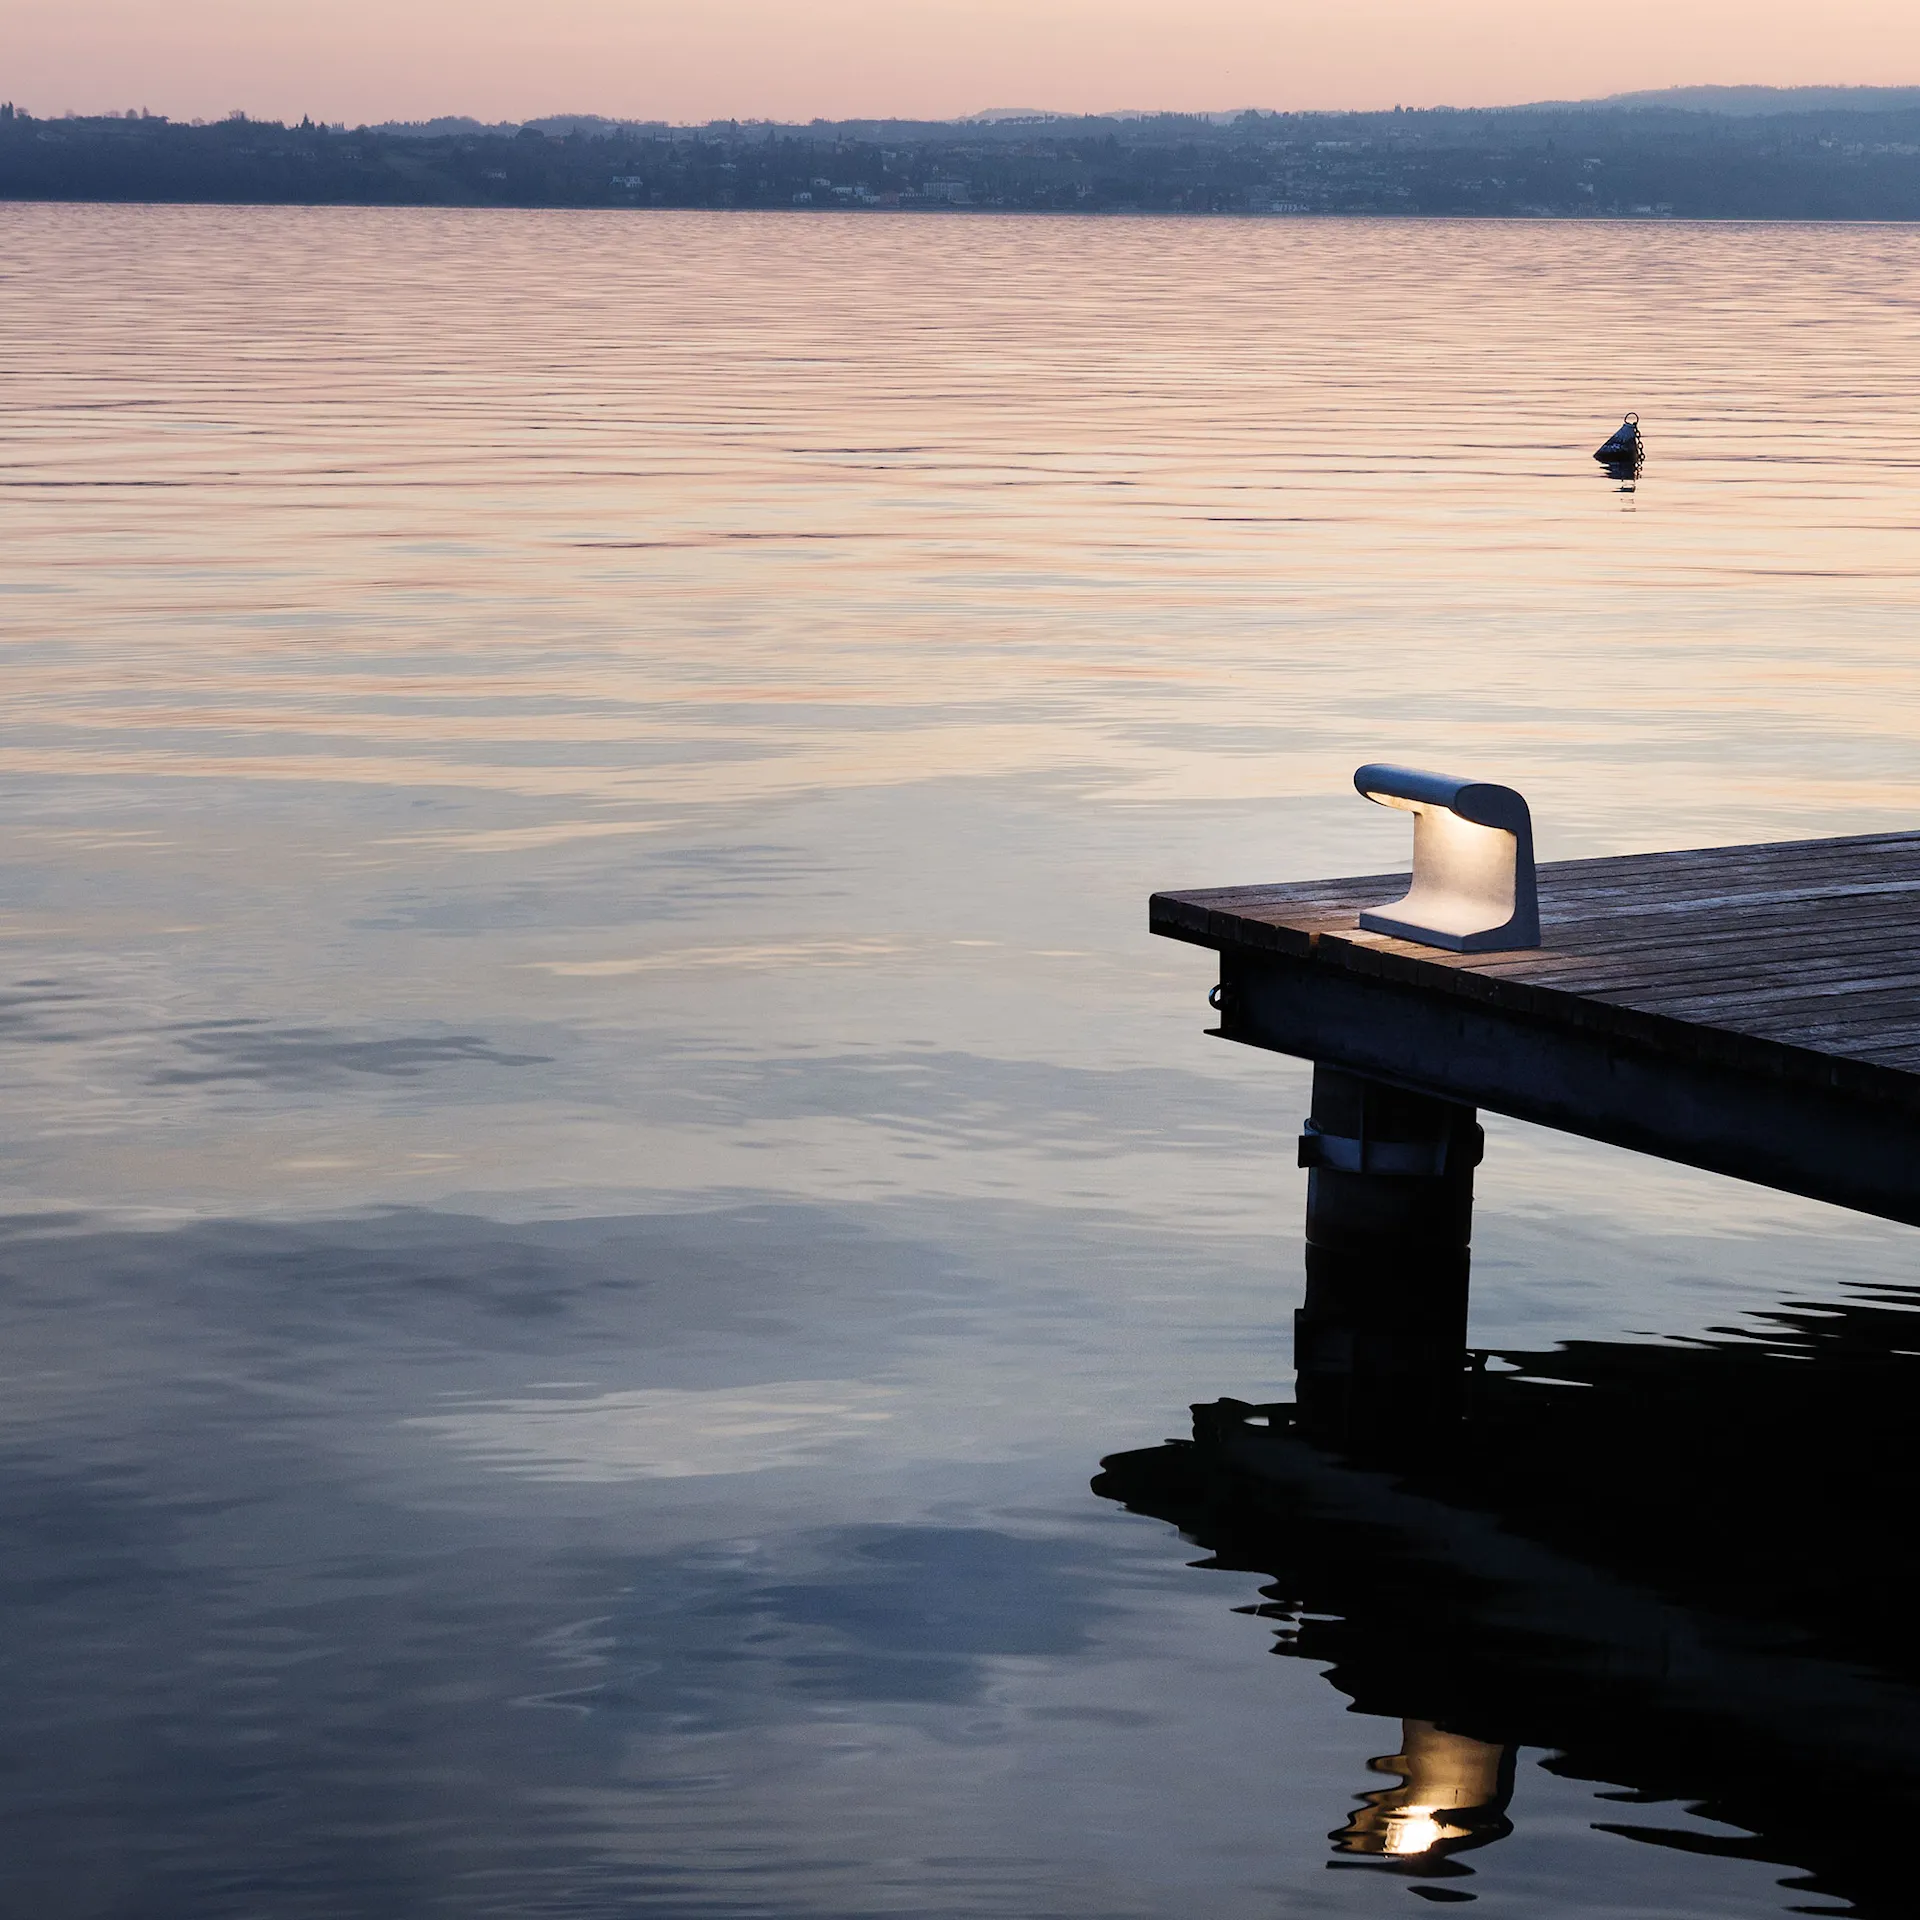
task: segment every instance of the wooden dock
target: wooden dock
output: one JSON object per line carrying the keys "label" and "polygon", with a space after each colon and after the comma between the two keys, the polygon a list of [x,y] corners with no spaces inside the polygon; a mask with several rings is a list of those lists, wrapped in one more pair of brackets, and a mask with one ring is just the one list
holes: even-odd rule
{"label": "wooden dock", "polygon": [[1900,833],[1564,862],[1538,868],[1541,947],[1464,956],[1357,929],[1356,915],[1405,891],[1406,874],[1154,895],[1149,914],[1153,932],[1219,951],[1221,1037],[1298,1056],[1401,1089],[1499,1113],[1920,1226],[1920,833]]}

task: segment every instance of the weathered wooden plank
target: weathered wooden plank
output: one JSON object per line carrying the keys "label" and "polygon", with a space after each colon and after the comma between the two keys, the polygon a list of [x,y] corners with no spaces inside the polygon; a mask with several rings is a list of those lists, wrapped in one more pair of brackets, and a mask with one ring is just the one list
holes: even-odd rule
{"label": "weathered wooden plank", "polygon": [[1920,977],[1920,928],[1895,939],[1850,940],[1843,929],[1809,938],[1804,947],[1786,950],[1754,940],[1707,943],[1680,951],[1646,950],[1631,958],[1599,963],[1578,955],[1546,956],[1532,968],[1478,968],[1487,978],[1531,980],[1564,991],[1627,995],[1645,991],[1713,996],[1739,993],[1749,981],[1759,991],[1772,981],[1797,980],[1813,983],[1830,980]]}
{"label": "weathered wooden plank", "polygon": [[1835,1047],[1834,1051],[1872,1058],[1876,1063],[1912,1072],[1920,1071],[1920,1039],[1903,1045],[1868,1045],[1855,1041],[1845,1042]]}
{"label": "weathered wooden plank", "polygon": [[[1886,876],[1903,864],[1920,873],[1920,832],[1897,835],[1641,854],[1551,863],[1540,868],[1541,883],[1565,897],[1642,894],[1671,885],[1696,889],[1702,876],[1710,876],[1721,891],[1779,890],[1810,874],[1818,884],[1837,884]],[[1191,890],[1184,897],[1207,898],[1264,894],[1278,898],[1340,897],[1349,888],[1388,883],[1404,875],[1382,873],[1330,880],[1317,879]]]}
{"label": "weathered wooden plank", "polygon": [[1610,985],[1604,990],[1633,995],[1643,1004],[1688,1004],[1702,1008],[1751,1006],[1759,1008],[1796,997],[1816,1001],[1850,993],[1895,992],[1920,984],[1920,970],[1909,960],[1890,970],[1880,971],[1870,964],[1835,956],[1796,967],[1788,961],[1749,966],[1737,976],[1716,981],[1707,975],[1692,975],[1670,983],[1654,979],[1629,988]]}
{"label": "weathered wooden plank", "polygon": [[1653,969],[1619,970],[1556,970],[1548,979],[1559,990],[1627,995],[1645,993],[1710,1001],[1739,998],[1749,992],[1763,998],[1776,986],[1817,993],[1834,986],[1889,984],[1920,978],[1920,957],[1908,951],[1849,953],[1843,947],[1820,948],[1803,957],[1785,958],[1744,956],[1735,948],[1719,967],[1690,964],[1670,976]]}
{"label": "weathered wooden plank", "polygon": [[[1873,859],[1860,859],[1853,841],[1826,841],[1747,849],[1714,849],[1563,863],[1541,869],[1542,910],[1577,919],[1585,908],[1598,917],[1668,907],[1695,914],[1708,904],[1750,909],[1770,900],[1790,901],[1811,887],[1834,899],[1851,893],[1884,895],[1890,888],[1920,891],[1920,833],[1870,840],[1882,852]],[[1382,874],[1329,882],[1313,881],[1202,890],[1178,896],[1205,905],[1287,917],[1319,910],[1337,913],[1359,901],[1374,902],[1405,884],[1403,874]],[[1905,873],[1888,871],[1888,855],[1896,856]]]}
{"label": "weathered wooden plank", "polygon": [[[1593,959],[1633,951],[1651,942],[1694,943],[1770,933],[1797,941],[1831,927],[1920,927],[1920,882],[1891,887],[1807,888],[1646,904],[1636,895],[1629,901],[1573,913],[1543,886],[1540,904],[1544,955],[1576,950]],[[1170,895],[1195,911],[1195,918],[1218,912],[1254,923],[1352,933],[1354,915],[1363,907],[1389,902],[1405,890],[1403,875],[1380,887],[1355,887],[1338,897],[1318,896],[1310,902],[1276,902],[1258,897],[1223,903]],[[1463,964],[1535,965],[1531,955],[1462,955]]]}
{"label": "weathered wooden plank", "polygon": [[1920,1034],[1916,997],[1910,992],[1897,995],[1865,993],[1851,1000],[1825,1001],[1826,1013],[1804,1006],[1788,1006],[1769,1011],[1743,1012],[1739,1031],[1782,1038],[1803,1046],[1821,1046],[1827,1036],[1854,1035],[1896,1046]]}
{"label": "weathered wooden plank", "polygon": [[1604,922],[1566,922],[1543,908],[1543,947],[1525,953],[1453,955],[1357,930],[1352,923],[1361,906],[1380,904],[1377,897],[1356,896],[1332,911],[1284,916],[1268,912],[1228,914],[1244,926],[1266,925],[1311,936],[1340,938],[1383,950],[1430,957],[1442,964],[1507,978],[1540,978],[1577,972],[1595,983],[1666,979],[1692,972],[1722,976],[1732,966],[1807,955],[1854,951],[1863,955],[1920,952],[1920,885],[1910,902],[1863,898],[1854,912],[1838,912],[1803,899],[1757,913],[1722,913],[1704,921],[1621,913]]}

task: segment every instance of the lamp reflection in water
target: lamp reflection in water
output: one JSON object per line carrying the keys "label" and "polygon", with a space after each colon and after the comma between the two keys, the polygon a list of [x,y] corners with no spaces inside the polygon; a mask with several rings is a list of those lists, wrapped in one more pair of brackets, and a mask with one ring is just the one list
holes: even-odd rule
{"label": "lamp reflection in water", "polygon": [[1331,1865],[1403,1876],[1406,1891],[1438,1904],[1461,1902],[1478,1874],[1499,1875],[1498,1850],[1469,1866],[1463,1854],[1509,1832],[1510,1748],[1564,1781],[1590,1783],[1617,1811],[1593,1829],[1693,1857],[1776,1867],[1801,1900],[1790,1909],[1911,1920],[1917,1908],[1911,1835],[1920,1806],[1919,1532],[1901,1502],[1920,1446],[1920,1285],[1858,1284],[1796,1298],[1688,1339],[1579,1340],[1551,1350],[1500,1349],[1464,1373],[1465,1407],[1375,1455],[1320,1442],[1300,1407],[1223,1400],[1194,1407],[1192,1439],[1109,1456],[1094,1492],[1168,1524],[1207,1557],[1188,1564],[1262,1579],[1253,1615],[1275,1622],[1272,1653],[1313,1663],[1358,1713],[1404,1727],[1400,1753],[1373,1763],[1382,1781],[1332,1839]]}
{"label": "lamp reflection in water", "polygon": [[1337,1865],[1373,1864],[1416,1875],[1453,1875],[1470,1871],[1450,1864],[1450,1856],[1504,1838],[1513,1828],[1505,1813],[1513,1791],[1514,1749],[1445,1730],[1426,1720],[1409,1719],[1402,1722],[1402,1751],[1369,1761],[1372,1771],[1400,1776],[1401,1786],[1370,1791],[1345,1826],[1333,1833]]}

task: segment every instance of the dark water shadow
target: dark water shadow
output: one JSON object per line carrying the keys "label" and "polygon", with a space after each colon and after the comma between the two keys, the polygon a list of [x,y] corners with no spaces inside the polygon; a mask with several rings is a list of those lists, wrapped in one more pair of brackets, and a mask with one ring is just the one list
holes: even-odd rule
{"label": "dark water shadow", "polygon": [[[1411,1874],[1428,1898],[1461,1898],[1465,1852],[1506,1835],[1514,1750],[1549,1748],[1552,1772],[1609,1786],[1622,1814],[1599,1829],[1654,1846],[1782,1864],[1805,1912],[1909,1915],[1914,1905],[1910,1822],[1920,1808],[1920,1637],[1912,1629],[1920,1547],[1909,1481],[1920,1438],[1920,1289],[1887,1289],[1831,1305],[1785,1308],[1689,1344],[1577,1343],[1549,1353],[1476,1355],[1468,1419],[1390,1466],[1345,1459],[1298,1436],[1292,1407],[1196,1406],[1194,1440],[1111,1457],[1093,1486],[1102,1496],[1172,1523],[1210,1555],[1200,1566],[1268,1575],[1260,1612],[1276,1622],[1274,1652],[1328,1663],[1327,1678],[1364,1712],[1406,1721],[1403,1751],[1374,1763],[1401,1783],[1372,1793],[1333,1838],[1334,1862]],[[1628,1810],[1635,1802],[1675,1802],[1745,1833],[1721,1837]]]}
{"label": "dark water shadow", "polygon": [[460,1034],[364,1038],[316,1027],[274,1029],[254,1019],[196,1023],[177,1043],[192,1063],[153,1069],[146,1079],[155,1086],[199,1085],[223,1081],[245,1081],[303,1089],[332,1085],[357,1075],[410,1079],[444,1066],[476,1063],[497,1066],[549,1065],[548,1056],[502,1052],[478,1035]]}

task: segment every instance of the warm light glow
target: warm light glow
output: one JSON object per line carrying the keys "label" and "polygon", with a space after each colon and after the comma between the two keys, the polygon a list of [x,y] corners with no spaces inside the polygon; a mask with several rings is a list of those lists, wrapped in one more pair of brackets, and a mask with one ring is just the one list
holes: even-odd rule
{"label": "warm light glow", "polygon": [[1500,829],[1476,825],[1441,807],[1417,806],[1410,809],[1415,815],[1414,883],[1408,895],[1393,909],[1397,917],[1461,937],[1500,923],[1512,914],[1516,844],[1514,836]]}
{"label": "warm light glow", "polygon": [[1436,1851],[1447,1853],[1505,1831],[1504,1809],[1510,1790],[1507,1748],[1443,1730],[1429,1721],[1403,1721],[1403,1751],[1369,1761],[1371,1770],[1400,1775],[1400,1787],[1369,1793],[1336,1838],[1339,1852],[1410,1860]]}
{"label": "warm light glow", "polygon": [[1387,1819],[1383,1850],[1390,1855],[1404,1857],[1424,1853],[1456,1831],[1432,1817],[1432,1809],[1409,1807]]}

